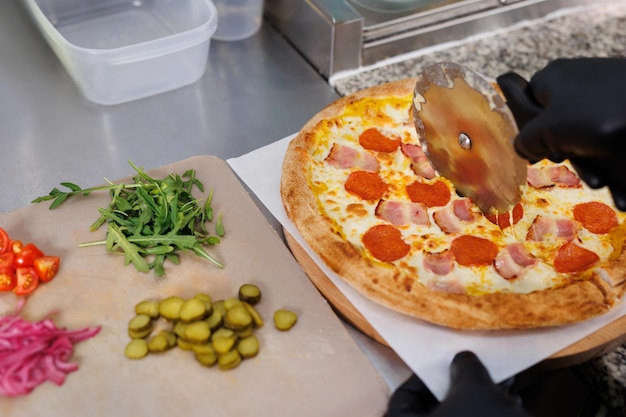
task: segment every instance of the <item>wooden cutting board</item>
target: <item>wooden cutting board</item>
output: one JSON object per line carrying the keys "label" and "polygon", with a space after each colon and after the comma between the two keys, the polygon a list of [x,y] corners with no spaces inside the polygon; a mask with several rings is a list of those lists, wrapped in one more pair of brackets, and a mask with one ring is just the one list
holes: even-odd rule
{"label": "wooden cutting board", "polygon": [[[35,204],[13,212],[0,214],[0,224],[13,238],[36,243],[45,253],[61,255],[62,267],[54,280],[39,287],[29,298],[21,316],[34,322],[50,315],[58,326],[74,329],[90,326],[101,326],[101,332],[93,338],[77,344],[72,359],[81,368],[69,375],[62,387],[47,382],[28,395],[14,398],[0,397],[0,415],[4,417],[107,416],[190,416],[265,416],[278,417],[379,416],[383,414],[389,394],[388,387],[370,364],[338,318],[307,277],[224,161],[211,156],[200,156],[149,171],[156,178],[194,168],[207,193],[212,187],[214,210],[222,211],[227,234],[220,244],[209,251],[227,266],[222,270],[192,255],[184,255],[179,266],[168,265],[166,277],[136,272],[133,266],[124,266],[123,257],[109,253],[102,247],[78,248],[79,243],[103,239],[105,229],[90,233],[89,227],[98,215],[97,208],[107,206],[108,193],[97,193],[69,200],[58,209],[48,210],[48,203]],[[258,308],[266,324],[255,332],[261,344],[260,354],[228,372],[200,366],[189,353],[180,349],[134,361],[126,358],[122,351],[129,340],[126,329],[136,303],[147,298],[162,298],[172,295],[187,297],[206,291],[215,299],[232,297],[243,282],[257,283],[264,295]],[[280,332],[272,326],[272,314],[278,308],[289,308],[298,313],[298,324],[288,332]],[[17,296],[3,292],[0,296],[0,315],[10,314],[16,306]],[[58,178],[76,183],[80,179]]]}
{"label": "wooden cutting board", "polygon": [[[626,342],[626,316],[622,316],[607,325],[575,343],[565,348],[546,359],[534,367],[534,370],[573,366],[613,350],[622,344]],[[292,252],[313,283],[335,309],[343,318],[365,334],[382,344],[387,345],[386,341],[371,325],[334,284],[291,234],[285,231],[285,238]]]}

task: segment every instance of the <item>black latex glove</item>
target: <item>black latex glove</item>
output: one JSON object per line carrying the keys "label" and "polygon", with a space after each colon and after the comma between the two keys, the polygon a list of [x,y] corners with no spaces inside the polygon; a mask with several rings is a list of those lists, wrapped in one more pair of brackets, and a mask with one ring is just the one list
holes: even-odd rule
{"label": "black latex glove", "polygon": [[511,396],[501,388],[494,384],[486,369],[474,353],[466,351],[457,354],[452,361],[450,368],[450,388],[444,400],[440,404],[424,384],[414,375],[396,390],[390,399],[385,417],[467,417],[471,416],[488,417],[531,417],[522,408],[519,400]]}
{"label": "black latex glove", "polygon": [[572,162],[583,181],[593,188],[597,188],[608,185],[619,209],[626,211],[626,58],[577,58],[555,60],[533,75],[529,82],[514,73],[507,73],[496,79],[516,120],[519,130],[514,145],[517,152],[532,163],[545,158],[558,162],[566,158]]}

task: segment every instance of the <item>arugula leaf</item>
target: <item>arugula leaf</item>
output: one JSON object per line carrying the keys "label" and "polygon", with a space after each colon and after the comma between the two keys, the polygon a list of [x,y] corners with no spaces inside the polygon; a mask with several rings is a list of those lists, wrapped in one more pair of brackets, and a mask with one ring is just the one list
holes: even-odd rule
{"label": "arugula leaf", "polygon": [[193,197],[192,191],[194,187],[203,193],[205,187],[196,177],[196,172],[192,169],[185,171],[182,176],[171,174],[160,180],[151,177],[130,161],[128,161],[136,172],[131,184],[115,184],[105,179],[108,185],[82,189],[79,185],[69,182],[60,183],[67,191],[54,187],[48,195],[36,198],[33,203],[52,200],[49,209],[55,209],[70,198],[79,195],[85,196],[95,191],[108,191],[111,198],[107,207],[98,209],[100,216],[90,227],[93,232],[108,222],[106,240],[83,243],[79,247],[105,245],[107,250],[125,253],[125,264],[133,264],[138,271],[146,272],[152,269],[157,276],[165,275],[164,262],[168,261],[177,264],[181,261],[178,252],[190,251],[221,268],[223,264],[208,253],[204,247],[218,244],[225,233],[221,211],[215,223],[215,235],[211,234],[207,226],[213,219],[212,199],[214,194],[212,188],[204,202],[200,202]]}
{"label": "arugula leaf", "polygon": [[125,265],[132,263],[139,272],[149,272],[150,268],[147,261],[141,254],[138,246],[129,242],[119,227],[114,223],[109,223],[107,237],[106,246],[109,251],[121,250],[125,256]]}
{"label": "arugula leaf", "polygon": [[61,182],[60,184],[68,188],[73,191],[81,191],[81,187],[73,183],[67,182]]}

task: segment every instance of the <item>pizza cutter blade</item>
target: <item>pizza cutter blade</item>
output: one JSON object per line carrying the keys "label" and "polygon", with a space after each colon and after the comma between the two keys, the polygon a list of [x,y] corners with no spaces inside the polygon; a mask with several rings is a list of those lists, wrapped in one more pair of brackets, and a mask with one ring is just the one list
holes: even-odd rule
{"label": "pizza cutter blade", "polygon": [[432,65],[426,68],[418,78],[413,97],[413,115],[415,126],[424,150],[434,168],[443,176],[451,181],[461,195],[468,197],[485,213],[499,214],[510,211],[521,198],[521,185],[526,182],[527,162],[517,155],[512,144],[517,132],[517,127],[513,117],[504,100],[488,80],[464,66],[447,62]]}

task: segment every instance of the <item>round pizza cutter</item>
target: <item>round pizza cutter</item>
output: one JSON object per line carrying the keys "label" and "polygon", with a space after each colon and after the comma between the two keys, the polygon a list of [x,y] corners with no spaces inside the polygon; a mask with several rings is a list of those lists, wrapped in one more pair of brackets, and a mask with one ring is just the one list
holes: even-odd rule
{"label": "round pizza cutter", "polygon": [[521,187],[526,181],[527,162],[516,154],[512,144],[517,132],[517,127],[513,117],[503,98],[489,81],[475,72],[461,65],[447,62],[432,65],[426,68],[418,78],[413,97],[413,114],[415,126],[424,150],[434,168],[443,176],[451,181],[461,195],[468,197],[485,213],[499,214],[510,211],[521,198]]}

